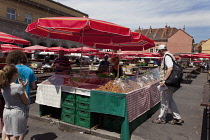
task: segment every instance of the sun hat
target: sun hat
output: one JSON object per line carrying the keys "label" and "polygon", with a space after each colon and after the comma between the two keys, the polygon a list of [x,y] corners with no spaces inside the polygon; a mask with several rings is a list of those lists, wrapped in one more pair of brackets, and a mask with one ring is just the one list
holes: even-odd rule
{"label": "sun hat", "polygon": [[158,46],[157,50],[161,50],[166,49],[166,45],[162,44]]}

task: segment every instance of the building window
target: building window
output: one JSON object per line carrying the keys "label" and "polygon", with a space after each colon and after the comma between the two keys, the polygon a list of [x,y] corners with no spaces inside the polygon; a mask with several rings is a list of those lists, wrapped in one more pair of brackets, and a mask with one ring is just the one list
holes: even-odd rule
{"label": "building window", "polygon": [[150,53],[153,53],[153,48],[151,48],[150,51]]}
{"label": "building window", "polygon": [[7,18],[10,19],[16,20],[16,10],[15,9],[7,8]]}
{"label": "building window", "polygon": [[32,23],[32,14],[30,14],[26,13],[25,16],[25,23],[29,23],[28,24]]}

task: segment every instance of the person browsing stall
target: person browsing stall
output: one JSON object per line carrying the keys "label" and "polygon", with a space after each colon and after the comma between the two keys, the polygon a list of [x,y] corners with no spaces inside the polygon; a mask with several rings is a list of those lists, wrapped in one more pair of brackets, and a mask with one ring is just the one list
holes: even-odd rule
{"label": "person browsing stall", "polygon": [[[18,70],[15,66],[11,64],[9,65],[4,66],[3,70],[0,70],[0,87],[5,101],[5,105],[3,113],[3,117],[4,123],[3,132],[1,133],[6,133],[6,137],[10,140],[23,140],[25,136],[28,132],[27,127],[27,120],[28,112],[27,112],[29,101],[28,96],[26,90],[26,88],[28,81],[24,82],[23,80],[19,79],[19,84],[15,83],[15,80],[19,78]],[[5,139],[4,135],[1,139]]]}
{"label": "person browsing stall", "polygon": [[[176,104],[173,98],[173,94],[175,89],[175,87],[167,86],[166,90],[160,91],[161,100],[161,104],[160,113],[157,119],[153,120],[153,123],[158,124],[165,124],[166,122],[166,116],[168,112],[168,109],[170,109],[172,113],[173,117],[173,119],[167,123],[172,124],[180,124],[184,122],[181,117]],[[162,45],[158,46],[158,52],[163,58],[160,69],[160,86],[162,87],[166,87],[165,82],[171,74],[173,69],[173,60],[175,60],[174,56],[167,50],[166,45]]]}
{"label": "person browsing stall", "polygon": [[48,52],[44,60],[45,65],[49,65],[50,61],[50,56]]}
{"label": "person browsing stall", "polygon": [[100,62],[98,70],[100,73],[107,72],[109,72],[109,67],[110,63],[108,61],[108,57],[109,59],[108,55],[105,55],[104,58],[104,60]]}
{"label": "person browsing stall", "polygon": [[119,64],[119,57],[115,57],[111,59],[112,66],[110,68],[110,72],[114,74],[115,76],[115,78],[121,78],[119,77],[123,76],[123,72],[122,68]]}
{"label": "person browsing stall", "polygon": [[51,66],[54,67],[55,67],[55,74],[65,74],[63,73],[67,70],[70,70],[71,69],[70,62],[68,58],[64,56],[64,51],[63,50],[59,50],[59,57],[55,59]]}

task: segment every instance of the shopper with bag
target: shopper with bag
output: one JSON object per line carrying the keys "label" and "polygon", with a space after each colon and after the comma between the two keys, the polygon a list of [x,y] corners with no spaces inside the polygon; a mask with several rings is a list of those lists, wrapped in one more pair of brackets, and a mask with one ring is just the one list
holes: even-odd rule
{"label": "shopper with bag", "polygon": [[166,90],[160,91],[161,95],[161,104],[160,113],[157,119],[153,120],[153,123],[158,124],[165,124],[166,122],[166,116],[168,112],[168,109],[170,109],[172,113],[173,117],[173,119],[167,123],[172,124],[179,124],[184,123],[184,122],[181,117],[176,104],[173,98],[173,94],[175,89],[175,87],[171,85],[169,86],[166,85],[168,79],[172,73],[175,60],[174,56],[170,53],[168,51],[165,45],[161,45],[159,46],[158,47],[158,52],[163,58],[160,69],[160,79],[161,77],[160,86],[162,87],[166,86],[168,87],[164,89]]}
{"label": "shopper with bag", "polygon": [[[18,69],[14,66],[16,65],[7,65],[2,69],[4,70],[0,70],[0,86],[3,97],[5,101],[5,104],[3,114],[4,125],[3,129],[6,134],[8,139],[11,140],[23,140],[25,136],[28,132],[27,127],[27,106],[29,103],[28,94],[27,96],[26,88],[28,81],[24,82],[23,80],[19,79],[18,78],[19,74],[18,73]],[[15,82],[17,78],[19,81],[18,85]],[[4,139],[6,138],[1,138]]]}

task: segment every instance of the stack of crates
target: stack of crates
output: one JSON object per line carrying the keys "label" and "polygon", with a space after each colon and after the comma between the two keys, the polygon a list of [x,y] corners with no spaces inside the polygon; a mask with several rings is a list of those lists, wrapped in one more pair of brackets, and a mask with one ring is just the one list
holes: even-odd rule
{"label": "stack of crates", "polygon": [[90,128],[98,124],[98,120],[100,120],[97,118],[98,114],[90,112],[90,97],[88,96],[81,95],[64,92],[62,90],[62,100],[61,105],[62,109],[61,114],[61,121],[68,123],[77,125],[82,127],[89,128]]}
{"label": "stack of crates", "polygon": [[72,124],[75,124],[75,94],[64,92],[62,90],[61,108],[62,106],[61,117],[61,121]]}
{"label": "stack of crates", "polygon": [[90,97],[81,95],[76,95],[76,120],[75,124],[82,127],[89,128],[90,128],[98,124],[98,120],[100,119],[97,118],[97,114],[93,113],[90,112]]}

